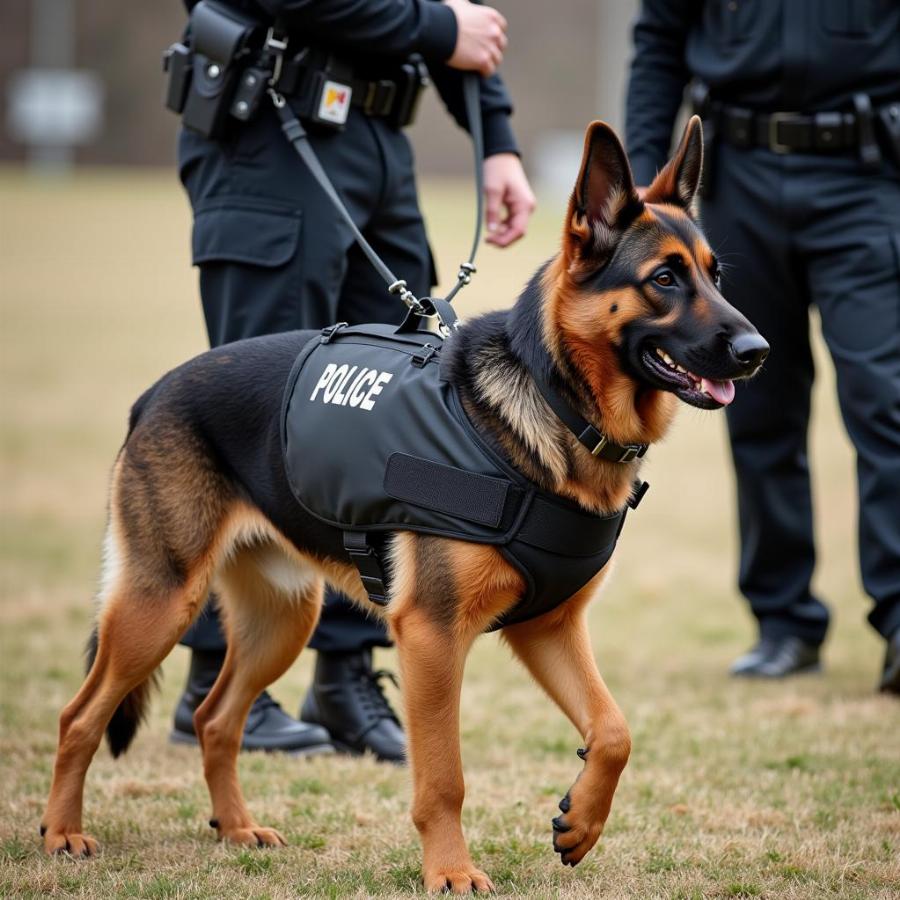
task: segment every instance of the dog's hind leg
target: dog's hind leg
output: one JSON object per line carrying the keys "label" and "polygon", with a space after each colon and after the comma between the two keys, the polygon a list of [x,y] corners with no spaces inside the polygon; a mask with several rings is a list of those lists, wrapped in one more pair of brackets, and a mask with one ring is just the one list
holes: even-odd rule
{"label": "dog's hind leg", "polygon": [[[195,730],[202,746],[204,770],[212,803],[212,822],[221,841],[258,846],[283,846],[286,840],[274,829],[259,826],[248,811],[238,780],[237,762],[246,718],[256,697],[289,668],[308,641],[317,622],[322,603],[323,579],[309,566],[295,566],[291,572],[291,561],[272,543],[241,550],[222,570],[216,585],[224,615],[228,648],[223,667],[212,690],[194,714]],[[272,578],[273,571],[281,577]]]}
{"label": "dog's hind leg", "polygon": [[157,414],[148,425],[134,428],[113,469],[103,575],[88,675],[81,689],[60,715],[58,748],[48,804],[41,825],[46,852],[88,856],[96,850],[96,841],[81,832],[84,778],[106,728],[114,757],[126,750],[144,713],[153,673],[193,620],[204,601],[211,577],[225,549],[227,516],[234,503],[233,488],[211,460],[206,446],[191,432]]}
{"label": "dog's hind leg", "polygon": [[187,579],[181,587],[154,595],[138,593],[126,567],[116,582],[100,599],[102,605],[94,639],[96,651],[86,679],[76,696],[62,711],[59,723],[59,740],[51,789],[41,826],[45,850],[49,853],[68,853],[74,856],[91,856],[97,849],[97,841],[82,832],[82,805],[85,774],[107,728],[112,752],[116,756],[127,747],[143,713],[150,682],[156,669],[188,627],[205,595],[208,578],[202,573]]}
{"label": "dog's hind leg", "polygon": [[587,603],[596,590],[602,574],[563,606],[537,619],[503,629],[503,636],[534,677],[581,733],[586,747],[578,753],[584,760],[584,769],[558,806],[563,814],[553,820],[553,843],[564,864],[575,866],[598,840],[607,819],[620,775],[630,755],[631,737],[625,718],[600,676],[592,650],[585,615]]}

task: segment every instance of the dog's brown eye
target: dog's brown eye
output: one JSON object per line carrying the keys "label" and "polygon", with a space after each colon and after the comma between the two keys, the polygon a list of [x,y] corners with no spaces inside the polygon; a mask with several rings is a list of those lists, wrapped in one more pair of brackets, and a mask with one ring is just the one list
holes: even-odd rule
{"label": "dog's brown eye", "polygon": [[674,277],[672,273],[667,270],[659,273],[654,277],[655,283],[663,287],[673,286],[674,282]]}

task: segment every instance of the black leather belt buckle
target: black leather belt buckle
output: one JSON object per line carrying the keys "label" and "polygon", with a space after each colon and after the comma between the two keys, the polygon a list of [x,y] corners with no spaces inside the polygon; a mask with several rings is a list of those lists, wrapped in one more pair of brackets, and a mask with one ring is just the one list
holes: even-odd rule
{"label": "black leather belt buckle", "polygon": [[801,148],[803,141],[798,139],[798,114],[794,112],[774,112],[768,118],[768,127],[767,131],[768,139],[767,145],[769,150],[777,154],[786,154]]}
{"label": "black leather belt buckle", "polygon": [[839,112],[822,112],[814,114],[813,145],[816,150],[826,151],[845,148],[846,144],[843,127],[843,115]]}

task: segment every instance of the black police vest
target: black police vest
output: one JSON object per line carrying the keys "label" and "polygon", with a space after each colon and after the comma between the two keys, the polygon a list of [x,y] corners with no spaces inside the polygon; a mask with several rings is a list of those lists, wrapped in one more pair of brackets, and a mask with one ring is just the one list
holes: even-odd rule
{"label": "black police vest", "polygon": [[312,516],[343,531],[345,548],[358,569],[371,601],[385,605],[390,574],[383,552],[389,532],[410,531],[493,545],[522,573],[526,586],[517,604],[494,627],[524,621],[554,609],[583,587],[611,558],[627,510],[608,516],[593,515],[566,499],[544,491],[525,478],[489,447],[468,420],[454,386],[442,375],[440,360],[442,338],[421,332],[398,333],[395,326],[367,325],[328,329],[302,349],[289,376],[282,409],[282,450],[289,484],[298,503]]}

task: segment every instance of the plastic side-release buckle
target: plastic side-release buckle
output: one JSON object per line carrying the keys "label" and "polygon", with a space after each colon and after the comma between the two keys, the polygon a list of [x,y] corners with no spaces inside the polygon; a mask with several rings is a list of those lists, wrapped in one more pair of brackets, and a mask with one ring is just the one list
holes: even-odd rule
{"label": "plastic side-release buckle", "polygon": [[357,570],[369,598],[373,602],[381,606],[386,606],[388,602],[386,586],[384,582],[384,570],[381,562],[374,548],[369,544],[367,536],[364,532],[344,531],[343,536],[344,546]]}
{"label": "plastic side-release buckle", "polygon": [[412,365],[418,368],[424,368],[427,364],[438,352],[436,347],[430,343],[426,343],[412,356]]}

